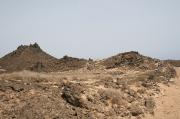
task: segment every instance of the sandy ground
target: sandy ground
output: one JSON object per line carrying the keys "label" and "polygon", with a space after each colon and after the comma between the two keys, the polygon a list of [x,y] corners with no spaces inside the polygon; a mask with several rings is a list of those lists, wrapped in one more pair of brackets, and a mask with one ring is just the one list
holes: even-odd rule
{"label": "sandy ground", "polygon": [[180,68],[176,68],[177,73],[177,77],[178,78],[172,79],[173,80],[173,84],[169,84],[171,85],[169,87],[164,85],[161,85],[161,87],[164,92],[162,96],[158,97],[155,99],[156,101],[157,108],[155,110],[155,115],[153,117],[148,115],[145,119],[180,119]]}

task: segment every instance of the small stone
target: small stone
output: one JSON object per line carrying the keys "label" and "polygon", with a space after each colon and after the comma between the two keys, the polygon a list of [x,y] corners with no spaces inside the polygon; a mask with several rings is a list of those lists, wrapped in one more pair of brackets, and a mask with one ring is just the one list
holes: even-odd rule
{"label": "small stone", "polygon": [[129,110],[132,115],[133,116],[137,116],[143,113],[142,109],[138,106],[137,105],[134,105],[130,106]]}
{"label": "small stone", "polygon": [[150,110],[154,108],[155,106],[155,100],[154,102],[153,98],[149,98],[145,99],[145,107],[146,105],[147,109],[151,109]]}

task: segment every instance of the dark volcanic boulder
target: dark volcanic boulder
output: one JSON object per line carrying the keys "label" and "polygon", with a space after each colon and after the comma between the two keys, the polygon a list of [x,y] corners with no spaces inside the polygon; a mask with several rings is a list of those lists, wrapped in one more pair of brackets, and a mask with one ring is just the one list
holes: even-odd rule
{"label": "dark volcanic boulder", "polygon": [[74,106],[78,107],[82,107],[82,104],[81,95],[84,91],[84,90],[81,85],[82,84],[78,84],[69,83],[65,84],[64,88],[63,86],[62,96],[67,102]]}

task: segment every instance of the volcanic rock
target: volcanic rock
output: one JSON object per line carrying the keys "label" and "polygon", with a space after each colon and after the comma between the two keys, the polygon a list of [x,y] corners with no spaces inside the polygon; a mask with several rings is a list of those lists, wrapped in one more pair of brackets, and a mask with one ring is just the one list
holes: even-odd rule
{"label": "volcanic rock", "polygon": [[0,67],[1,65],[3,69],[8,71],[9,72],[25,70],[28,70],[42,72],[50,72],[57,71],[72,70],[81,68],[85,66],[87,60],[83,59],[74,58],[66,56],[60,59],[58,59],[50,55],[43,51],[37,43],[34,44],[30,44],[29,46],[25,45],[23,45],[19,46],[16,50],[8,54],[1,58],[0,59]]}
{"label": "volcanic rock", "polygon": [[77,84],[69,83],[67,84],[63,87],[62,96],[66,101],[72,105],[77,107],[81,107],[82,106],[81,103],[81,94],[82,94],[84,90],[80,84]]}

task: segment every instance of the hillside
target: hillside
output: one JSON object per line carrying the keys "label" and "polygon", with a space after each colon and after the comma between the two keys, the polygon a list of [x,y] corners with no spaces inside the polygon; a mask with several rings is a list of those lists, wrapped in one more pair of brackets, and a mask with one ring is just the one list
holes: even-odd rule
{"label": "hillside", "polygon": [[86,60],[77,58],[67,57],[67,56],[60,59],[58,59],[54,57],[43,51],[37,43],[26,46],[28,45],[23,45],[19,46],[16,50],[6,55],[0,59],[0,66],[5,70],[9,72],[25,70],[28,70],[42,72],[48,72],[66,70],[71,70],[80,68],[84,66],[86,62]]}
{"label": "hillside", "polygon": [[27,46],[22,45],[15,50],[0,59],[0,68],[2,72],[0,75],[0,117],[4,119],[80,119],[144,119],[148,114],[153,117],[156,112],[156,106],[163,106],[155,99],[158,97],[163,97],[163,91],[161,86],[170,86],[173,78],[175,78],[177,74],[173,66],[167,62],[141,55],[140,53],[132,51],[118,54],[102,60],[95,61],[76,58],[65,56],[60,59],[55,58],[46,53],[35,42],[35,44]]}
{"label": "hillside", "polygon": [[107,69],[112,68],[120,67],[125,66],[135,67],[144,68],[154,68],[157,62],[158,64],[159,60],[157,59],[155,59],[145,56],[142,55],[137,52],[133,51],[129,51],[131,52],[120,53],[114,56],[104,59],[102,63],[104,64],[102,65],[105,65]]}
{"label": "hillside", "polygon": [[159,74],[160,75],[166,75],[170,77],[172,76],[170,75],[175,75],[175,69],[174,71],[173,66],[168,63],[164,61],[162,61],[158,59],[153,58],[141,55],[140,53],[133,51],[129,51],[131,52],[120,53],[114,56],[112,56],[101,61],[100,64],[104,66],[105,66],[106,69],[111,69],[116,68],[129,70],[135,70],[142,71],[149,70],[153,70]]}
{"label": "hillside", "polygon": [[173,65],[173,66],[180,67],[180,60],[166,60],[166,62],[167,62]]}

